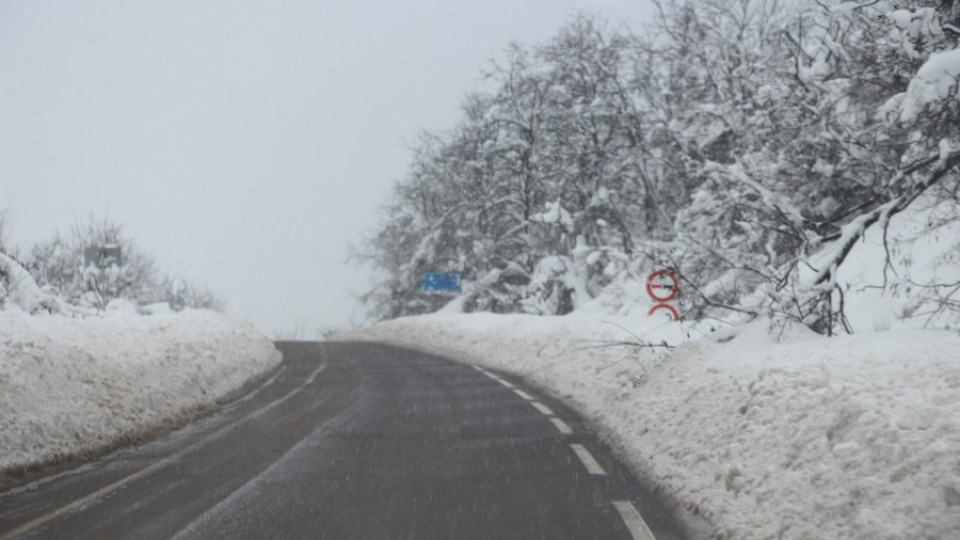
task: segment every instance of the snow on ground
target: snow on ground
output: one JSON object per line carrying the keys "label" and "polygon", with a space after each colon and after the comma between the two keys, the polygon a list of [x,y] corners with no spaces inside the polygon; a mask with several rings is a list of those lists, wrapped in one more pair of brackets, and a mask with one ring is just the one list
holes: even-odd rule
{"label": "snow on ground", "polygon": [[109,306],[102,318],[76,319],[55,315],[29,315],[10,303],[0,314],[0,490],[3,490],[3,472],[15,474],[27,467],[56,463],[69,458],[86,458],[180,424],[244,388],[276,367],[282,358],[275,346],[252,326],[213,312],[186,310],[178,314],[136,315],[136,306],[118,302]]}
{"label": "snow on ground", "polygon": [[[591,314],[550,317],[480,314],[440,314],[394,320],[343,334],[337,339],[380,341],[415,348],[519,375],[535,386],[574,405],[651,486],[713,524],[715,538],[752,539],[960,539],[960,336],[950,332],[901,329],[883,333],[825,338],[800,329],[770,335],[767,323],[759,322],[699,339],[681,324],[644,317],[622,318]],[[602,341],[631,340],[635,336],[655,343],[688,341],[675,350],[610,346]]]}

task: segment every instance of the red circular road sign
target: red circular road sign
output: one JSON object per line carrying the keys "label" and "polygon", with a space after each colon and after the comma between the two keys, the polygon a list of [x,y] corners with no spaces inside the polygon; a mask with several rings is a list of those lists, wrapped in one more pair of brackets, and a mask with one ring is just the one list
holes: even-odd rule
{"label": "red circular road sign", "polygon": [[[675,275],[667,270],[660,270],[653,273],[648,277],[646,288],[648,293],[655,301],[662,302],[668,301],[676,297],[679,291],[679,282]],[[666,291],[664,296],[662,291]]]}
{"label": "red circular road sign", "polygon": [[651,316],[657,311],[663,309],[668,311],[672,317],[673,321],[679,320],[679,315],[675,309],[671,305],[667,304],[660,304],[653,306],[647,315]]}

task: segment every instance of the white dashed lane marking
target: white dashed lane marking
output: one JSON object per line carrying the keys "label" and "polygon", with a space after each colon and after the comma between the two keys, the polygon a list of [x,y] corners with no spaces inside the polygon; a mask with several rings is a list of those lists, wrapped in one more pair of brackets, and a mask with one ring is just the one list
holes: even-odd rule
{"label": "white dashed lane marking", "polygon": [[613,501],[612,503],[618,511],[631,534],[634,540],[655,540],[654,536],[634,506],[630,502],[624,501]]}
{"label": "white dashed lane marking", "polygon": [[535,399],[534,397],[520,389],[514,389],[514,393],[518,394],[517,395],[525,400],[530,401],[534,401]]}
{"label": "white dashed lane marking", "polygon": [[[526,392],[517,388],[507,381],[481,367],[473,365],[474,369],[499,383],[505,387],[512,389],[515,394],[527,401],[539,412],[548,417],[551,422],[562,435],[570,435],[574,433],[571,427],[555,415],[551,409]],[[634,540],[656,540],[652,533],[632,503],[625,501],[611,501],[617,510]],[[588,450],[582,444],[569,444],[570,447],[581,462],[590,475],[606,475],[605,471]]]}
{"label": "white dashed lane marking", "polygon": [[553,411],[545,405],[537,401],[531,401],[531,405],[541,413],[547,416],[554,416]]}
{"label": "white dashed lane marking", "polygon": [[513,388],[513,385],[501,378],[497,375],[491,372],[486,371],[482,371],[482,373],[489,378],[509,388]]}
{"label": "white dashed lane marking", "polygon": [[570,444],[571,448],[580,460],[590,475],[606,475],[605,471],[585,447],[580,444]]}
{"label": "white dashed lane marking", "polygon": [[573,434],[573,430],[564,421],[560,419],[555,417],[550,418],[551,421],[561,434],[566,435]]}
{"label": "white dashed lane marking", "polygon": [[[547,417],[562,435],[570,435],[574,433],[571,427],[562,420],[556,417],[554,413],[550,408],[536,400],[536,398],[495,375],[485,371],[480,368],[473,366],[484,374],[506,387],[512,389],[514,393],[531,404],[534,408]],[[605,474],[597,464],[596,468],[600,470],[600,473],[591,473],[594,474]],[[595,460],[587,452],[587,455],[592,462],[596,464]]]}
{"label": "white dashed lane marking", "polygon": [[506,387],[512,389],[516,387],[507,381],[490,372],[484,371],[482,373],[491,379]]}
{"label": "white dashed lane marking", "polygon": [[[514,385],[492,373],[485,371],[477,366],[472,366],[477,370],[506,387],[512,389],[515,394],[527,401],[538,411],[549,418],[558,431],[563,435],[570,435],[574,433],[571,427],[562,420],[556,417],[553,411],[534,397],[525,391],[515,387]],[[591,471],[591,474],[605,474],[602,469],[582,446],[576,445],[585,452],[587,457],[595,466],[595,470],[599,470],[599,473]],[[573,451],[577,452],[576,447]],[[590,470],[590,466],[586,467]]]}
{"label": "white dashed lane marking", "polygon": [[[548,417],[551,422],[562,435],[570,435],[574,433],[571,427],[555,415],[551,409],[526,392],[517,388],[507,381],[481,367],[473,365],[474,369],[513,391],[517,395],[527,401],[539,412]],[[656,540],[652,533],[632,503],[625,501],[611,501],[617,510],[634,540]],[[590,475],[606,475],[605,471],[588,450],[582,444],[570,444],[570,447],[581,462]]]}

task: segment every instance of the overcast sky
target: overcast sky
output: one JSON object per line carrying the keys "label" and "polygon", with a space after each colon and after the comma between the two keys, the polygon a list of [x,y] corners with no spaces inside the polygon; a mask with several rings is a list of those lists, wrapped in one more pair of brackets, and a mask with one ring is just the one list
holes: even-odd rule
{"label": "overcast sky", "polygon": [[374,227],[394,180],[403,176],[409,159],[408,144],[421,129],[442,130],[457,122],[460,99],[475,87],[480,73],[513,39],[529,45],[545,41],[578,10],[596,13],[615,25],[625,21],[635,28],[650,14],[645,0],[486,0],[467,3],[448,0],[153,0],[0,0],[0,206],[8,209],[11,241],[23,244],[69,230],[74,221],[91,213],[112,218],[166,271],[212,287],[228,299],[230,314],[251,320],[266,332],[304,328],[349,325],[359,315],[353,295],[367,286],[367,274],[345,262],[349,244]]}

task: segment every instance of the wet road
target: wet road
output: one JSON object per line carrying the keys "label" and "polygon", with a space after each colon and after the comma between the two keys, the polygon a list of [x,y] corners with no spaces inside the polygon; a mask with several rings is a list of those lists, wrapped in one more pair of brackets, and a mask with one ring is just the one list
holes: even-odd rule
{"label": "wet road", "polygon": [[310,539],[523,539],[680,539],[663,509],[634,480],[563,404],[541,396],[503,375],[406,350],[367,344],[279,343],[285,359],[280,372],[255,393],[215,415],[144,446],[121,451],[97,462],[0,495],[0,540],[45,538]]}

